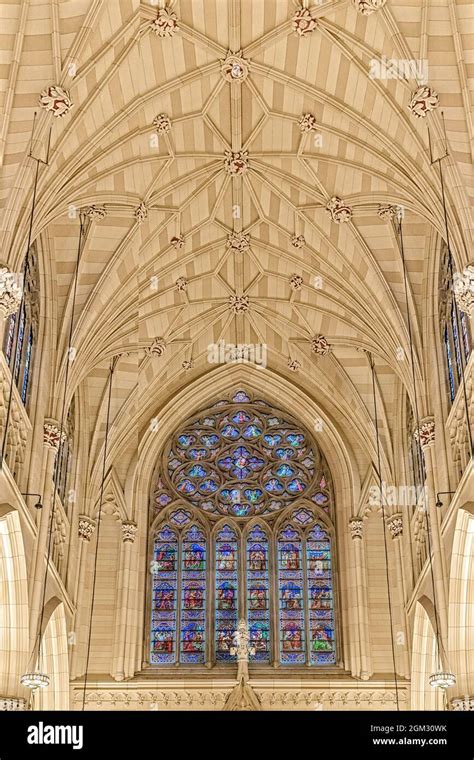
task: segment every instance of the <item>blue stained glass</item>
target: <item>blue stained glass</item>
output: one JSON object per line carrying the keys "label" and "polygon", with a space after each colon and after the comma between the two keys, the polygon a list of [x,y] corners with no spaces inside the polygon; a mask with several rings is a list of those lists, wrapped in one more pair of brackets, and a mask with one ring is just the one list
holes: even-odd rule
{"label": "blue stained glass", "polygon": [[194,484],[190,481],[187,479],[182,479],[182,480],[178,482],[177,487],[180,492],[187,493],[192,493],[196,490]]}
{"label": "blue stained glass", "polygon": [[331,556],[331,545],[329,535],[317,524],[309,533],[307,541],[307,579],[308,591],[310,664],[335,664],[335,654],[334,613],[333,598]]}
{"label": "blue stained glass", "polygon": [[268,542],[267,535],[260,526],[255,526],[248,535],[247,540],[247,618],[250,636],[250,642],[255,651],[249,658],[256,661],[270,661],[270,619]]}
{"label": "blue stained glass", "polygon": [[268,434],[264,435],[264,440],[267,444],[268,445],[272,447],[279,443],[282,439],[282,436],[277,434],[269,435],[271,434]]}
{"label": "blue stained glass", "polygon": [[239,437],[239,429],[229,424],[223,428],[222,433],[223,436],[228,438],[235,439]]}
{"label": "blue stained glass", "polygon": [[21,393],[22,402],[25,403],[27,396],[31,358],[33,343],[33,333],[32,328],[30,328],[28,338],[25,360]]}
{"label": "blue stained glass", "polygon": [[200,485],[200,486],[199,490],[203,493],[211,493],[215,492],[218,488],[218,485],[214,480],[210,479],[205,479]]}
{"label": "blue stained glass", "polygon": [[216,605],[215,636],[216,660],[225,662],[235,659],[235,655],[231,654],[234,633],[237,629],[238,615],[238,546],[236,533],[226,524],[220,531],[216,538],[216,561],[215,594]]}
{"label": "blue stained glass", "polygon": [[223,489],[221,492],[221,498],[226,502],[234,502],[241,498],[241,493],[240,489]]}
{"label": "blue stained glass", "polygon": [[444,334],[445,349],[447,362],[449,384],[450,390],[450,395],[451,401],[454,401],[456,391],[455,388],[455,384],[451,351],[448,328],[446,326]]}
{"label": "blue stained glass", "polygon": [[25,323],[25,309],[23,305],[23,307],[20,316],[16,351],[15,360],[13,371],[14,382],[18,385],[18,380],[23,346]]}
{"label": "blue stained glass", "polygon": [[150,659],[151,664],[171,664],[176,662],[177,594],[178,554],[178,542],[176,534],[166,525],[155,537],[152,566],[151,566],[153,582],[152,593],[151,648]]}
{"label": "blue stained glass", "polygon": [[289,448],[278,448],[275,452],[276,456],[281,459],[286,460],[293,458],[295,456],[295,452],[293,449]]}
{"label": "blue stained glass", "polygon": [[298,447],[302,445],[303,445],[305,438],[304,440],[304,435],[300,434],[290,433],[286,436],[287,441],[289,442],[291,446]]}
{"label": "blue stained glass", "polygon": [[244,439],[245,438],[255,438],[260,436],[262,432],[261,428],[260,428],[253,424],[250,424],[243,432]]}
{"label": "blue stained glass", "polygon": [[283,491],[283,486],[276,478],[272,478],[264,484],[267,491],[274,493],[275,492],[279,493]]}
{"label": "blue stained glass", "polygon": [[196,526],[192,526],[184,535],[182,541],[181,619],[180,650],[180,662],[188,664],[204,664],[206,657],[206,543],[204,533]]}
{"label": "blue stained glass", "polygon": [[196,440],[195,436],[189,435],[179,435],[178,440],[179,444],[184,447],[188,447],[196,442]]}
{"label": "blue stained glass", "polygon": [[231,505],[230,510],[235,516],[239,517],[243,517],[249,514],[251,507],[247,504],[235,503]]}
{"label": "blue stained glass", "polygon": [[237,424],[240,424],[245,422],[249,422],[251,418],[250,417],[246,412],[240,410],[240,411],[236,412],[232,417],[232,421]]}
{"label": "blue stained glass", "polygon": [[302,543],[298,532],[288,525],[280,534],[278,542],[278,586],[279,608],[280,658],[282,664],[302,664],[306,662],[305,639],[305,613],[303,601],[303,594],[304,582],[302,560]]}
{"label": "blue stained glass", "polygon": [[287,488],[290,492],[294,493],[295,492],[300,492],[304,491],[306,487],[304,483],[298,478],[296,478],[289,483],[288,482]]}
{"label": "blue stained glass", "polygon": [[259,489],[245,489],[244,492],[244,496],[251,502],[256,502],[260,500],[263,495],[263,492]]}
{"label": "blue stained glass", "polygon": [[201,441],[208,447],[211,447],[215,445],[219,442],[219,436],[218,436],[214,434],[205,434],[200,436]]}
{"label": "blue stained glass", "polygon": [[204,467],[201,466],[203,465],[195,465],[189,469],[187,473],[190,477],[202,477],[206,476],[207,472]]}
{"label": "blue stained glass", "polygon": [[179,527],[183,526],[190,521],[191,517],[191,513],[181,509],[180,508],[169,517],[171,522]]}
{"label": "blue stained glass", "polygon": [[188,456],[192,459],[198,461],[205,458],[208,454],[207,450],[203,448],[204,449],[191,449],[187,452],[187,456]]}
{"label": "blue stained glass", "polygon": [[456,366],[458,381],[461,381],[462,375],[462,369],[461,350],[457,323],[454,305],[454,300],[451,309],[451,320],[455,353]]}
{"label": "blue stained glass", "polygon": [[288,465],[286,464],[282,464],[277,468],[276,473],[279,477],[287,477],[291,476],[295,474],[295,470]]}

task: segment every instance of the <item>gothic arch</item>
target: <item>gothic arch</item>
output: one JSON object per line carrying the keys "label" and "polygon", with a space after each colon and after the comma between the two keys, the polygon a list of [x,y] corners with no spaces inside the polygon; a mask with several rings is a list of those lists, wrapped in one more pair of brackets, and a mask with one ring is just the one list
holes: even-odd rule
{"label": "gothic arch", "polygon": [[10,505],[0,505],[0,648],[2,665],[0,671],[0,694],[7,696],[18,696],[20,692],[19,680],[27,665],[29,653],[29,619],[27,573],[24,547],[19,514]]}
{"label": "gothic arch", "polygon": [[456,522],[451,560],[448,615],[448,626],[449,636],[448,640],[449,664],[456,676],[456,690],[459,695],[471,695],[474,691],[474,547],[474,506],[465,504],[458,512]]}
{"label": "gothic arch", "polygon": [[423,597],[416,602],[413,633],[411,683],[411,710],[443,710],[443,696],[440,689],[433,688],[429,683],[429,676],[438,669],[436,650],[436,637],[432,621],[433,615],[433,605],[427,597]]}
{"label": "gothic arch", "polygon": [[69,688],[68,641],[67,628],[64,605],[58,598],[54,597],[46,603],[43,625],[41,648],[41,659],[40,666],[48,675],[50,679],[49,686],[38,691],[38,695],[34,702],[34,709],[43,710],[69,710]]}

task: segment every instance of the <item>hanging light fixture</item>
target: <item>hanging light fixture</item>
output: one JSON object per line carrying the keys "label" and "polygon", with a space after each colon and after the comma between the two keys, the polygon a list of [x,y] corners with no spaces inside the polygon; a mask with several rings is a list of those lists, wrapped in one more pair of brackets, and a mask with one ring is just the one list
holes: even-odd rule
{"label": "hanging light fixture", "polygon": [[48,675],[38,671],[34,671],[36,672],[26,673],[21,676],[20,681],[21,685],[33,690],[46,687],[50,684],[50,679]]}
{"label": "hanging light fixture", "polygon": [[437,671],[429,676],[429,682],[431,686],[435,688],[446,689],[455,685],[456,683],[456,676],[452,673]]}

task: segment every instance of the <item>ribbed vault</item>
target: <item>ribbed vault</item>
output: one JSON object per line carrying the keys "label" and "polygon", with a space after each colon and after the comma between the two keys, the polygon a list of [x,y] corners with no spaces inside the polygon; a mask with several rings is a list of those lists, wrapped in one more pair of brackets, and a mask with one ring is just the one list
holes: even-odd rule
{"label": "ribbed vault", "polygon": [[[303,4],[317,22],[313,32],[300,37],[291,26],[299,4],[290,0],[204,0],[176,0],[167,7],[177,17],[177,33],[164,38],[154,33],[153,22],[166,5],[123,0],[72,0],[67,2],[10,2],[6,21],[7,75],[2,84],[2,247],[12,268],[18,268],[25,252],[34,166],[26,154],[39,92],[54,83],[68,90],[74,107],[60,119],[38,108],[32,151],[44,156],[51,126],[50,165],[41,168],[33,236],[39,239],[45,299],[53,304],[45,338],[54,358],[50,381],[52,415],[64,377],[80,211],[89,209],[79,271],[72,343],[78,353],[69,373],[68,395],[78,390],[90,426],[85,434],[95,462],[102,443],[108,361],[121,353],[113,384],[113,448],[129,461],[150,421],[171,396],[214,369],[208,362],[208,344],[266,344],[269,370],[290,379],[319,403],[346,434],[363,470],[370,459],[367,430],[372,434],[372,389],[366,349],[377,357],[379,420],[387,466],[392,466],[394,424],[403,386],[413,393],[408,353],[406,300],[396,220],[380,217],[380,206],[403,206],[409,306],[414,327],[416,369],[423,397],[428,371],[422,335],[437,300],[433,279],[444,225],[438,169],[430,163],[428,125],[434,157],[444,153],[442,110],[450,155],[444,162],[453,253],[460,268],[470,256],[471,124],[468,57],[471,38],[462,34],[473,6],[462,0],[388,4],[366,18],[348,0]],[[422,119],[407,110],[419,80],[370,78],[371,60],[428,58],[428,83],[439,95],[440,106]],[[230,50],[239,56],[245,71],[241,82],[227,81],[223,64]],[[353,212],[349,220],[338,224],[325,208],[335,195]],[[332,349],[325,355],[312,352],[312,338],[324,336]],[[242,160],[226,165],[226,155],[243,151]]]}

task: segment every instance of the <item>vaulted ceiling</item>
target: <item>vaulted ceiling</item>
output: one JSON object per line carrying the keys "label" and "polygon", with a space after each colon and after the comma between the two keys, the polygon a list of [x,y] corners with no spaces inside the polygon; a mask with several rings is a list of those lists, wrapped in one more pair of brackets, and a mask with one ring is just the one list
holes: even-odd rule
{"label": "vaulted ceiling", "polygon": [[[134,0],[14,0],[2,3],[2,34],[1,230],[4,260],[18,269],[26,247],[35,163],[26,153],[45,158],[50,138],[49,164],[40,166],[33,237],[41,240],[44,294],[56,344],[55,397],[64,381],[65,351],[73,303],[80,211],[87,212],[75,301],[73,343],[77,353],[68,381],[69,394],[82,383],[93,451],[100,445],[104,421],[104,389],[110,357],[121,353],[114,388],[115,433],[131,457],[137,441],[132,426],[143,427],[164,401],[194,379],[214,370],[207,358],[210,343],[266,344],[270,370],[285,376],[318,399],[339,428],[350,429],[351,445],[363,468],[367,453],[363,440],[372,418],[372,390],[366,348],[376,355],[380,419],[387,462],[392,462],[398,391],[402,384],[411,389],[410,364],[399,357],[408,355],[407,309],[397,219],[380,207],[401,206],[410,309],[414,329],[417,371],[422,388],[430,369],[422,338],[433,304],[440,237],[445,234],[438,165],[430,162],[445,153],[444,129],[450,155],[443,160],[452,246],[459,267],[469,261],[472,148],[473,7],[469,0],[421,0],[384,3],[343,0],[298,3],[291,0],[180,0],[140,4]],[[436,108],[418,117],[408,106],[422,83],[419,71],[407,71],[407,78],[376,78],[373,65],[390,61],[428,61],[427,80]],[[312,339],[323,335],[332,350],[315,354]],[[55,84],[63,88],[57,95],[38,104],[39,94]],[[341,199],[342,212],[326,210],[333,197]],[[382,5],[367,16],[360,12],[372,5]],[[59,102],[65,89],[71,102]]]}

